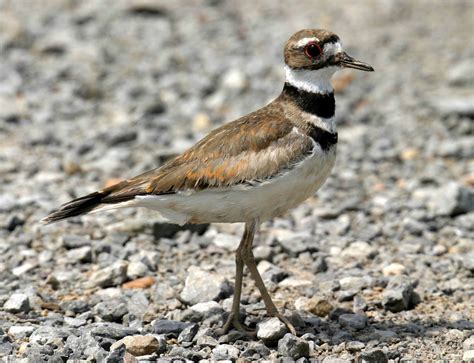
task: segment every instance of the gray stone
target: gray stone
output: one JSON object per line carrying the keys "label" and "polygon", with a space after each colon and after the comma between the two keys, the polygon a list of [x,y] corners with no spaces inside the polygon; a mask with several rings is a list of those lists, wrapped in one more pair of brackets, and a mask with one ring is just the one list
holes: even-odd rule
{"label": "gray stone", "polygon": [[346,343],[346,349],[350,352],[355,352],[360,351],[365,348],[365,344],[363,342],[357,341],[350,341]]}
{"label": "gray stone", "polygon": [[309,346],[308,342],[289,333],[287,333],[283,338],[279,340],[278,345],[278,353],[285,357],[289,357],[296,360],[302,357],[309,357]]}
{"label": "gray stone", "polygon": [[451,85],[457,86],[461,86],[474,85],[474,64],[471,59],[468,59],[453,65],[449,70],[448,75],[448,80]]}
{"label": "gray stone", "polygon": [[363,259],[372,258],[377,254],[377,250],[371,245],[364,241],[357,241],[352,243],[346,248],[341,252],[341,256],[345,258],[356,259],[358,260]]}
{"label": "gray stone", "polygon": [[468,350],[463,353],[463,356],[462,361],[468,363],[474,363],[474,350]]}
{"label": "gray stone", "polygon": [[364,329],[367,325],[367,318],[365,315],[357,314],[343,314],[339,316],[339,322],[342,326],[349,327],[353,329],[358,330]]}
{"label": "gray stone", "polygon": [[37,328],[37,327],[25,325],[26,326],[20,325],[13,325],[15,326],[11,326],[8,330],[8,334],[16,338],[17,339],[23,339],[30,336]]}
{"label": "gray stone", "polygon": [[204,354],[201,352],[197,352],[190,349],[187,349],[182,347],[174,346],[168,354],[169,357],[179,357],[187,359],[194,362],[197,362],[205,358]]}
{"label": "gray stone", "polygon": [[110,322],[105,323],[99,323],[94,327],[93,327],[91,331],[92,335],[97,336],[108,338],[116,340],[124,338],[125,336],[137,334],[138,330],[137,329]]}
{"label": "gray stone", "polygon": [[93,311],[96,315],[100,316],[103,320],[107,321],[116,322],[121,322],[124,315],[128,313],[128,309],[126,304],[120,301],[116,300],[109,300],[102,302],[100,302],[94,306]]}
{"label": "gray stone", "polygon": [[428,188],[419,190],[415,192],[414,196],[426,204],[429,210],[436,215],[443,216],[455,216],[473,211],[474,209],[474,193],[472,189],[463,186],[456,182],[450,182],[438,188]]}
{"label": "gray stone", "polygon": [[149,270],[146,264],[140,261],[133,261],[128,264],[126,274],[128,279],[133,280],[137,278],[142,277],[148,274]]}
{"label": "gray stone", "polygon": [[81,236],[75,235],[64,235],[66,236],[62,236],[61,241],[63,246],[68,249],[74,249],[86,246],[91,246],[92,242],[88,237]]}
{"label": "gray stone", "polygon": [[446,97],[442,99],[436,99],[433,104],[441,114],[446,116],[455,115],[474,117],[474,96],[464,96],[466,97],[457,96],[455,97]]}
{"label": "gray stone", "polygon": [[3,308],[6,311],[11,313],[26,312],[30,311],[31,307],[30,306],[30,302],[28,296],[28,295],[20,293],[15,293],[10,296],[8,300],[4,303]]}
{"label": "gray stone", "polygon": [[87,263],[92,261],[92,248],[89,246],[85,246],[81,247],[72,249],[67,252],[67,257],[68,259],[76,262],[80,262]]}
{"label": "gray stone", "polygon": [[186,302],[193,305],[199,303],[214,300],[218,301],[227,297],[232,293],[232,287],[224,276],[203,270],[195,266],[191,266],[188,270],[188,275],[186,279],[184,288],[181,293],[181,298]]}
{"label": "gray stone", "polygon": [[102,269],[95,272],[91,275],[90,280],[93,286],[103,287],[107,287],[119,285],[126,281],[127,277],[126,274],[128,263],[124,261],[118,261],[110,266]]}
{"label": "gray stone", "polygon": [[157,334],[172,334],[176,336],[177,336],[186,328],[190,326],[195,325],[194,323],[185,322],[170,320],[157,320],[152,323],[154,333]]}
{"label": "gray stone", "polygon": [[473,335],[467,339],[463,342],[463,350],[467,351],[470,350],[474,350],[474,335]]}
{"label": "gray stone", "polygon": [[350,276],[349,277],[345,277],[339,280],[339,282],[341,289],[346,290],[354,290],[359,291],[366,287],[370,284],[369,278],[358,277],[354,277]]}
{"label": "gray stone", "polygon": [[411,280],[404,276],[393,276],[390,280],[387,286],[384,291],[383,295],[383,299],[382,303],[385,309],[394,312],[399,312],[408,309],[413,292],[413,286]]}
{"label": "gray stone", "polygon": [[382,350],[378,349],[372,349],[374,350],[365,351],[361,352],[360,357],[362,363],[388,363],[388,359],[386,355]]}
{"label": "gray stone", "polygon": [[217,340],[214,338],[208,335],[199,335],[197,339],[196,344],[201,347],[211,347],[211,348],[215,347],[219,344]]}
{"label": "gray stone", "polygon": [[110,351],[117,349],[121,344],[125,345],[127,351],[134,356],[139,356],[148,355],[159,351],[163,351],[163,347],[160,345],[160,341],[155,337],[150,335],[135,335],[131,336],[128,336],[121,339],[116,342],[110,347]]}
{"label": "gray stone", "polygon": [[193,340],[197,333],[199,329],[199,325],[197,324],[191,324],[186,327],[179,333],[178,340],[179,343],[186,342],[190,342]]}
{"label": "gray stone", "polygon": [[330,356],[326,357],[322,360],[322,363],[349,363],[353,361],[349,360],[336,357]]}
{"label": "gray stone", "polygon": [[225,360],[229,360],[234,361],[238,358],[240,353],[239,349],[231,345],[227,344],[220,344],[212,350],[213,359],[217,361]]}
{"label": "gray stone", "polygon": [[266,320],[262,322],[257,325],[257,337],[263,341],[267,345],[274,344],[287,333],[287,329],[285,325],[278,318],[274,317]]}

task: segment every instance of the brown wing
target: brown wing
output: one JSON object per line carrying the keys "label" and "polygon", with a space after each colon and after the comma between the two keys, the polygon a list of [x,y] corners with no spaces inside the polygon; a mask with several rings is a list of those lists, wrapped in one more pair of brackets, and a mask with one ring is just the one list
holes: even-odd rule
{"label": "brown wing", "polygon": [[245,183],[250,184],[264,180],[293,167],[313,151],[313,143],[310,137],[306,136],[304,130],[299,130],[278,111],[265,108],[243,118],[225,125],[215,130],[186,152],[157,169],[150,171],[97,192],[73,200],[63,205],[43,219],[42,223],[51,223],[67,218],[88,213],[105,204],[115,204],[133,199],[137,195],[157,194],[156,195],[173,193],[190,189],[200,190],[231,186]]}
{"label": "brown wing", "polygon": [[313,144],[310,138],[297,131],[292,123],[285,119],[280,112],[263,109],[245,117],[225,125],[215,130],[187,151],[161,167],[115,185],[102,191],[108,195],[101,202],[110,203],[127,200],[137,195],[154,194],[166,194],[191,189],[200,190],[218,187],[225,187],[245,183],[251,183],[269,178],[291,167],[300,161],[312,151]]}

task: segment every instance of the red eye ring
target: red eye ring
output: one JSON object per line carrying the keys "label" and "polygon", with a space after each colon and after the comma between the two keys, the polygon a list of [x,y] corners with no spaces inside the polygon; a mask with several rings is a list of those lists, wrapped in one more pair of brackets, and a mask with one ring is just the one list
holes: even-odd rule
{"label": "red eye ring", "polygon": [[323,51],[320,45],[316,42],[310,42],[305,46],[304,51],[306,56],[311,59],[314,59],[322,55]]}

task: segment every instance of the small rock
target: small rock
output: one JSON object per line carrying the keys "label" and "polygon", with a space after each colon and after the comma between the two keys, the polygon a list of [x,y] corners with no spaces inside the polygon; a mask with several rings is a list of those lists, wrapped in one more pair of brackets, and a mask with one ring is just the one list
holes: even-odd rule
{"label": "small rock", "polygon": [[178,343],[186,342],[190,342],[193,340],[199,329],[199,325],[197,324],[190,324],[182,330],[178,337]]}
{"label": "small rock", "polygon": [[218,341],[214,338],[208,335],[202,335],[198,337],[196,343],[198,346],[205,347],[210,347],[212,348],[218,346]]}
{"label": "small rock", "polygon": [[316,315],[320,317],[324,317],[329,315],[333,308],[333,305],[328,301],[324,299],[320,298],[312,298],[308,300],[307,305],[307,311],[308,311],[312,314]]}
{"label": "small rock", "polygon": [[217,302],[213,301],[208,301],[210,302],[205,302],[196,304],[190,307],[190,309],[201,314],[205,317],[210,315],[211,314],[215,314],[223,311],[222,307]]}
{"label": "small rock", "polygon": [[20,276],[24,275],[27,272],[31,270],[37,266],[37,264],[35,263],[27,262],[23,263],[23,264],[12,269],[12,274],[19,277]]}
{"label": "small rock", "polygon": [[436,99],[433,104],[441,114],[446,116],[455,115],[465,116],[470,117],[474,117],[474,96],[467,96],[463,97],[453,97],[449,98],[447,97],[440,99]]}
{"label": "small rock", "polygon": [[355,352],[360,351],[365,348],[365,344],[363,342],[357,341],[351,341],[347,343],[346,344],[346,349],[350,352]]}
{"label": "small rock", "polygon": [[335,357],[329,356],[328,356],[323,359],[322,363],[349,363],[353,361],[351,360],[349,360]]}
{"label": "small rock", "polygon": [[386,355],[382,350],[378,349],[373,349],[375,350],[372,350],[361,352],[360,359],[361,359],[361,363],[388,363],[388,359]]}
{"label": "small rock", "polygon": [[267,345],[275,343],[287,333],[287,329],[285,325],[278,318],[274,317],[269,319],[262,322],[257,325],[257,337],[263,341]]}
{"label": "small rock", "polygon": [[121,286],[125,289],[145,289],[152,286],[155,282],[154,278],[150,276],[146,276],[146,277],[139,278],[125,283]]}
{"label": "small rock", "polygon": [[339,316],[339,322],[342,326],[349,327],[353,329],[358,330],[364,329],[367,325],[367,318],[365,315],[357,314],[343,314]]}
{"label": "small rock", "polygon": [[271,247],[261,245],[263,246],[256,246],[253,251],[254,252],[254,256],[256,261],[259,262],[263,260],[270,261],[273,255],[273,251]]}
{"label": "small rock", "polygon": [[68,251],[67,252],[67,258],[72,261],[77,262],[79,262],[88,263],[92,261],[92,248],[89,246],[82,246],[84,247],[75,248]]}
{"label": "small rock", "polygon": [[268,280],[273,282],[278,283],[282,281],[287,277],[288,277],[288,273],[279,267],[265,260],[263,260],[258,263],[257,268],[261,275],[264,280]]}
{"label": "small rock", "polygon": [[95,323],[97,324],[91,331],[92,335],[111,339],[116,340],[124,338],[125,336],[134,335],[138,333],[137,329],[132,328],[130,327],[126,327],[120,324],[108,322],[106,323]]}
{"label": "small rock", "polygon": [[131,354],[135,356],[139,356],[151,354],[155,352],[159,351],[164,347],[160,343],[154,336],[146,335],[136,335],[132,336],[128,336],[121,339],[116,342],[110,347],[110,351],[117,349],[121,344],[125,345],[127,351]]}
{"label": "small rock", "polygon": [[103,287],[107,287],[119,285],[125,281],[127,277],[126,275],[128,263],[124,261],[117,261],[112,265],[108,267],[104,268],[93,273],[90,278],[91,283],[95,286]]}
{"label": "small rock", "polygon": [[99,316],[106,321],[118,322],[122,322],[122,317],[129,312],[126,304],[122,302],[115,300],[109,300],[107,301],[101,302],[94,306],[94,313]]}
{"label": "small rock", "polygon": [[384,276],[395,276],[402,275],[405,271],[406,270],[405,266],[399,263],[391,263],[383,268],[382,272]]}
{"label": "small rock", "polygon": [[8,329],[8,334],[16,338],[17,339],[23,339],[30,336],[37,328],[38,327],[28,326],[23,326],[16,325],[12,326]]}
{"label": "small rock", "polygon": [[5,334],[1,334],[3,335],[0,335],[0,357],[4,357],[9,355],[13,350],[13,345],[11,339],[12,338]]}
{"label": "small rock", "polygon": [[474,85],[474,63],[470,60],[465,60],[461,62],[454,65],[449,69],[448,76],[448,81],[451,85],[456,86]]}
{"label": "small rock", "polygon": [[362,241],[357,241],[352,243],[346,248],[341,252],[341,256],[347,258],[356,259],[358,260],[363,259],[370,258],[374,257],[377,253],[376,249],[366,242]]}
{"label": "small rock", "polygon": [[451,182],[439,188],[423,189],[414,192],[414,197],[425,202],[430,211],[439,216],[455,216],[474,211],[474,193],[472,189],[463,186],[455,182]]}
{"label": "small rock", "polygon": [[474,350],[469,350],[464,352],[462,361],[468,363],[473,363],[474,361]]}
{"label": "small rock", "polygon": [[378,340],[385,342],[385,341],[389,341],[396,337],[397,335],[395,332],[387,330],[380,330],[376,329],[371,335],[371,339]]}
{"label": "small rock", "polygon": [[302,357],[309,357],[309,346],[308,342],[289,333],[287,333],[283,338],[279,340],[278,345],[278,353],[284,357],[289,357],[296,360]]}
{"label": "small rock", "polygon": [[234,235],[223,233],[217,233],[212,240],[215,245],[229,251],[235,251],[238,246],[240,241],[239,237]]}
{"label": "small rock", "polygon": [[223,75],[222,82],[223,87],[234,90],[240,91],[244,89],[247,85],[247,80],[244,73],[239,70],[240,69],[235,68],[230,70],[226,73]]}
{"label": "small rock", "polygon": [[240,353],[239,349],[231,345],[227,344],[220,344],[212,350],[213,358],[213,360],[218,361],[227,360],[234,361],[238,358]]}
{"label": "small rock", "polygon": [[90,239],[86,237],[82,236],[72,235],[66,235],[61,238],[62,245],[66,248],[69,249],[73,249],[86,246],[90,246],[92,243]]}
{"label": "small rock", "polygon": [[470,337],[463,342],[463,350],[467,351],[470,350],[474,350],[474,335]]}
{"label": "small rock", "polygon": [[27,294],[16,293],[11,295],[9,299],[4,303],[3,308],[6,311],[12,313],[25,312],[25,313],[31,310],[29,299]]}
{"label": "small rock", "polygon": [[389,282],[383,294],[383,299],[382,303],[385,309],[394,312],[399,312],[405,310],[409,307],[411,297],[413,293],[413,286],[411,281],[407,278],[403,276],[394,276]]}
{"label": "small rock", "polygon": [[202,302],[207,302],[213,300],[220,300],[232,295],[232,288],[224,276],[203,270],[195,266],[191,266],[188,270],[188,275],[185,282],[185,286],[181,293],[181,298],[186,302],[193,305]]}
{"label": "small rock", "polygon": [[126,274],[128,279],[134,280],[134,279],[145,276],[149,271],[147,265],[140,261],[133,261],[128,264]]}
{"label": "small rock", "polygon": [[368,283],[367,279],[360,277],[353,277],[349,276],[341,279],[339,281],[340,286],[342,290],[354,290],[359,291],[368,286],[369,283]]}
{"label": "small rock", "polygon": [[173,334],[177,336],[186,328],[192,325],[196,325],[193,323],[185,322],[170,320],[157,320],[152,323],[153,326],[153,330],[155,334]]}

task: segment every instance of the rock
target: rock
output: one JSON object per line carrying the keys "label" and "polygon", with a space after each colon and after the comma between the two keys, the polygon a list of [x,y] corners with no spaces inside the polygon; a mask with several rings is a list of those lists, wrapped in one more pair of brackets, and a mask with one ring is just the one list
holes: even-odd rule
{"label": "rock", "polygon": [[341,314],[338,319],[341,326],[348,327],[349,327],[355,330],[360,330],[364,329],[367,325],[367,318],[365,315],[357,314]]}
{"label": "rock", "polygon": [[4,334],[2,335],[0,335],[0,357],[4,357],[9,355],[13,350],[13,345],[10,337]]}
{"label": "rock", "polygon": [[23,263],[23,264],[12,269],[12,274],[19,277],[23,275],[29,271],[35,268],[37,265],[36,263],[28,262]]}
{"label": "rock", "polygon": [[412,282],[407,278],[403,276],[394,276],[389,282],[383,294],[383,299],[382,303],[385,309],[394,312],[399,312],[405,310],[409,307],[411,297],[413,293],[413,289]]}
{"label": "rock", "polygon": [[148,269],[147,265],[140,261],[133,261],[128,264],[127,269],[127,273],[126,271],[127,278],[132,280],[137,278],[142,277],[149,273],[149,269]]}
{"label": "rock", "polygon": [[464,60],[454,65],[449,69],[448,76],[448,81],[451,85],[456,86],[461,86],[474,85],[474,63],[470,60]]}
{"label": "rock", "polygon": [[217,233],[212,240],[215,245],[229,251],[235,251],[238,246],[240,241],[239,237],[234,235],[223,233]]}
{"label": "rock", "polygon": [[307,252],[318,252],[320,245],[320,241],[314,236],[307,232],[294,232],[286,230],[278,230],[276,234],[277,234],[277,240],[285,252],[294,257],[295,257],[302,253]]}
{"label": "rock", "polygon": [[180,333],[178,337],[178,341],[179,343],[186,342],[190,342],[193,340],[197,333],[199,329],[199,325],[197,324],[189,324],[188,326],[183,329]]}
{"label": "rock", "polygon": [[357,341],[351,341],[346,343],[346,349],[350,352],[355,352],[360,351],[365,348],[365,344],[363,342]]}
{"label": "rock", "polygon": [[66,312],[71,312],[74,314],[79,314],[87,311],[90,309],[89,305],[86,301],[82,300],[67,300],[60,303],[60,305],[61,309]]}
{"label": "rock", "polygon": [[92,248],[89,246],[82,246],[84,247],[75,248],[68,251],[67,252],[67,258],[72,261],[77,262],[88,263],[92,261]]}
{"label": "rock", "polygon": [[27,312],[31,309],[29,300],[28,295],[20,293],[13,293],[9,298],[4,304],[3,307],[4,310],[11,313]]}
{"label": "rock", "polygon": [[[193,362],[198,362],[204,359],[205,355],[201,352],[197,352],[193,350],[184,348],[182,347],[174,346],[167,355],[170,357],[177,357],[186,359]],[[172,362],[178,361],[176,360],[172,360]]]}
{"label": "rock", "polygon": [[127,351],[131,354],[135,356],[139,356],[151,354],[160,351],[164,351],[163,346],[154,336],[148,335],[135,335],[133,336],[128,336],[121,339],[116,342],[110,347],[110,351],[116,350],[119,345],[124,344]]}
{"label": "rock", "polygon": [[289,333],[287,333],[283,338],[278,341],[278,353],[284,357],[289,357],[296,360],[302,357],[309,357],[309,346],[308,342],[300,338],[298,338]]}
{"label": "rock", "polygon": [[155,282],[154,278],[150,276],[146,276],[146,277],[139,278],[125,283],[121,286],[125,289],[145,289],[152,286]]}
{"label": "rock", "polygon": [[417,199],[426,204],[426,205],[431,212],[438,216],[455,216],[473,211],[474,209],[474,193],[471,188],[467,188],[455,182],[451,182],[439,188],[430,188],[420,189],[414,192],[413,197]]}
{"label": "rock", "polygon": [[23,326],[16,325],[12,326],[8,329],[8,334],[16,338],[17,339],[23,339],[30,336],[37,328],[38,327],[30,326]]}
{"label": "rock", "polygon": [[193,305],[202,302],[207,302],[213,300],[219,301],[231,295],[232,291],[232,288],[226,278],[221,275],[203,270],[195,266],[191,266],[188,270],[188,275],[186,279],[184,288],[181,293],[182,300]]}
{"label": "rock", "polygon": [[244,73],[239,70],[240,69],[235,68],[230,70],[223,75],[222,82],[222,86],[225,88],[233,90],[240,91],[244,89],[247,85],[247,80]]}
{"label": "rock", "polygon": [[91,275],[90,280],[93,286],[104,287],[116,286],[119,285],[125,281],[127,277],[126,275],[128,263],[124,261],[118,261],[110,266],[102,269],[95,272]]}
{"label": "rock", "polygon": [[354,290],[359,291],[365,288],[369,285],[369,281],[367,281],[368,279],[360,277],[354,277],[348,276],[350,277],[345,277],[339,280],[339,283],[342,290]]}
{"label": "rock", "polygon": [[98,323],[91,331],[92,336],[98,336],[115,340],[121,339],[126,336],[133,335],[138,333],[137,329],[129,327],[124,326],[116,323],[106,322],[108,323]]}
{"label": "rock", "polygon": [[215,347],[219,344],[217,340],[211,336],[207,335],[199,335],[197,339],[196,344],[201,347],[211,347],[211,348]]}
{"label": "rock", "polygon": [[384,276],[395,276],[402,275],[405,271],[406,270],[405,266],[399,263],[391,263],[383,268],[382,272]]}
{"label": "rock", "polygon": [[177,336],[186,328],[192,325],[196,325],[193,323],[185,322],[170,320],[157,320],[152,323],[153,328],[153,332],[156,334],[172,334],[176,336]]}
{"label": "rock", "polygon": [[346,248],[342,250],[341,255],[342,257],[347,258],[359,260],[362,259],[373,258],[377,253],[376,249],[366,242],[362,241],[357,241],[352,243]]}
{"label": "rock", "polygon": [[213,360],[218,361],[227,360],[234,361],[238,358],[240,353],[239,349],[231,345],[227,344],[220,344],[212,350]]}
{"label": "rock", "polygon": [[258,263],[257,268],[261,275],[264,280],[268,280],[274,282],[274,283],[278,283],[282,281],[287,277],[288,277],[288,273],[279,267],[265,260],[263,260]]}
{"label": "rock", "polygon": [[446,116],[455,115],[471,117],[474,117],[474,96],[468,96],[460,97],[452,97],[450,98],[446,97],[442,99],[438,99],[433,102],[433,104],[442,115]]}
{"label": "rock", "polygon": [[263,260],[270,261],[273,255],[273,251],[271,247],[267,246],[265,246],[259,245],[261,246],[256,246],[253,251],[254,252],[254,256],[256,261],[259,262]]}
{"label": "rock", "polygon": [[93,310],[96,315],[100,316],[103,320],[107,321],[116,322],[122,322],[122,317],[129,312],[126,304],[117,300],[106,300],[108,301],[101,302],[95,305]]}
{"label": "rock", "polygon": [[388,359],[386,355],[382,350],[378,349],[372,349],[374,350],[365,351],[361,352],[360,356],[361,362],[362,363],[388,363]]}
{"label": "rock", "polygon": [[467,339],[463,342],[463,350],[467,351],[470,350],[474,350],[474,335],[473,335]]}
{"label": "rock", "polygon": [[72,235],[64,235],[66,236],[62,236],[61,241],[63,246],[68,249],[73,249],[91,245],[92,243],[90,239],[86,237],[82,236]]}
{"label": "rock", "polygon": [[274,317],[257,324],[257,337],[263,341],[266,345],[270,345],[275,343],[287,333],[287,328],[278,318]]}
{"label": "rock", "polygon": [[474,350],[467,350],[469,351],[465,351],[463,355],[462,361],[466,363],[473,363],[474,361]]}
{"label": "rock", "polygon": [[349,360],[348,360],[340,358],[330,356],[326,356],[322,361],[322,363],[349,363],[353,361]]}
{"label": "rock", "polygon": [[396,332],[387,330],[380,330],[376,329],[371,335],[371,339],[378,340],[383,341],[381,342],[389,341],[393,339],[397,336]]}
{"label": "rock", "polygon": [[333,308],[333,306],[330,302],[325,299],[321,298],[312,298],[308,300],[307,300],[305,304],[305,309],[303,310],[306,310],[312,314],[316,315],[320,317],[324,317],[329,315]]}

